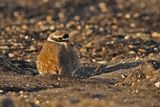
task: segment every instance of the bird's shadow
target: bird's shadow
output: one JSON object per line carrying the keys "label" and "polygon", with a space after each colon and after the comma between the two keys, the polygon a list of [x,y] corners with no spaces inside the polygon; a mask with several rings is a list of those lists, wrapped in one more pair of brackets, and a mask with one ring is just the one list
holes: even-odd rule
{"label": "bird's shadow", "polygon": [[112,66],[107,66],[109,67],[102,65],[103,66],[99,66],[96,68],[91,68],[85,67],[87,68],[81,68],[75,72],[75,73],[74,75],[78,77],[84,78],[88,78],[94,76],[106,73],[117,72],[122,69],[129,69],[134,68],[142,64],[147,63],[153,66],[153,68],[158,69],[160,68],[160,60],[150,60],[146,61],[141,61],[129,62],[117,64]]}
{"label": "bird's shadow", "polygon": [[[128,69],[133,68],[139,65],[144,63],[145,61],[136,61],[134,62],[130,62],[122,63],[111,66],[100,65],[96,66],[97,65],[93,66],[87,66],[92,64],[88,64],[84,66],[82,66],[75,71],[72,75],[72,77],[88,78],[93,76],[98,75],[105,73],[109,73],[118,71],[122,69]],[[17,72],[17,73],[22,74],[29,75],[27,74],[37,75],[38,73],[38,71],[37,71],[35,62],[29,62],[22,60],[10,60],[3,56],[0,56],[0,60],[1,60],[0,66],[4,66],[10,68],[13,72]],[[149,60],[147,61],[145,62],[147,62],[153,65],[156,69],[160,68],[160,60]],[[25,73],[28,72],[30,73]]]}
{"label": "bird's shadow", "polygon": [[[78,69],[74,72],[74,74],[67,76],[69,75],[62,76],[64,75],[56,76],[51,76],[51,78],[46,76],[44,78],[42,77],[38,77],[41,79],[37,81],[50,81],[51,83],[59,80],[56,78],[64,78],[65,80],[65,81],[61,80],[62,84],[66,84],[67,86],[68,82],[67,81],[71,81],[75,79],[75,80],[80,81],[77,79],[82,79],[80,78],[86,79],[87,82],[90,77],[91,77],[106,73],[117,72],[122,69],[128,69],[133,68],[142,64],[146,62],[153,65],[154,68],[159,69],[160,67],[160,60],[151,60],[147,61],[138,61],[134,62],[122,63],[111,66],[103,66],[105,65],[99,66],[83,66]],[[37,71],[35,62],[31,62],[14,60],[9,60],[8,58],[0,56],[0,67],[4,66],[5,67],[9,68],[11,72],[16,72],[17,74],[28,75],[30,78],[34,80],[34,77],[39,76]],[[11,91],[13,91],[17,92],[22,90],[31,92],[43,90],[48,89],[48,87],[43,86],[43,85],[39,87],[33,88],[24,88],[20,86],[10,87],[10,85],[8,85],[2,88],[5,92]],[[35,85],[36,83],[37,79],[36,81],[35,79]],[[26,73],[26,72],[30,72],[31,73]],[[56,87],[58,86],[53,86]],[[8,70],[7,72],[9,72]],[[50,84],[52,85],[54,84]],[[30,75],[31,74],[33,75]]]}

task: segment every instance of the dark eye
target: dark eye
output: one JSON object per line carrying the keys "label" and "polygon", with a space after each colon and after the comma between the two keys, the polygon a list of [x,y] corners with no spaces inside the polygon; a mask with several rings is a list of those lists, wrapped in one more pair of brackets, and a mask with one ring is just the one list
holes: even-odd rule
{"label": "dark eye", "polygon": [[64,38],[60,37],[57,39],[61,40]]}
{"label": "dark eye", "polygon": [[64,34],[63,38],[65,39],[70,37],[69,36],[68,34]]}

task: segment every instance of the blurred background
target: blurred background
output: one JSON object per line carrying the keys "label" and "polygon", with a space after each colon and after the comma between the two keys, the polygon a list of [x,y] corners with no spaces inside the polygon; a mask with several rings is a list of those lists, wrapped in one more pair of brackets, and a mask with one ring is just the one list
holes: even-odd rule
{"label": "blurred background", "polygon": [[[16,104],[21,104],[25,107],[25,103],[29,104],[33,107],[41,107],[39,106],[49,107],[105,107],[106,105],[110,107],[160,107],[160,69],[160,18],[160,0],[0,0],[0,53],[8,57],[0,57],[0,107],[4,102],[11,105]],[[70,36],[75,45],[74,45],[81,58],[81,63],[87,63],[97,65],[102,63],[105,67],[104,72],[101,72],[97,66],[96,70],[100,75],[93,76],[91,71],[92,77],[84,79],[49,75],[38,75],[34,76],[13,74],[15,73],[11,71],[18,71],[14,65],[16,65],[24,71],[28,70],[33,71],[36,69],[35,62],[37,54],[39,53],[42,47],[43,43],[51,32],[59,30],[67,32]],[[14,96],[14,99],[2,99],[1,96]],[[11,63],[7,58],[9,57],[13,63]],[[8,70],[9,65],[12,69]],[[86,74],[90,70],[86,70]],[[50,103],[50,106],[45,105]],[[8,69],[2,69],[3,67]],[[22,100],[16,100],[18,99],[24,99]]]}
{"label": "blurred background", "polygon": [[160,0],[149,0],[151,1],[143,0],[79,0],[0,0],[0,53],[4,54],[12,59],[21,60],[31,61],[35,61],[36,57],[42,46],[43,42],[47,38],[48,34],[57,30],[65,31],[69,33],[76,47],[80,53],[83,62],[93,62],[102,64],[106,64],[112,61],[113,63],[118,61],[131,60],[142,60],[145,58],[150,59],[159,58],[159,53],[160,47],[159,43],[160,37],[160,10]]}

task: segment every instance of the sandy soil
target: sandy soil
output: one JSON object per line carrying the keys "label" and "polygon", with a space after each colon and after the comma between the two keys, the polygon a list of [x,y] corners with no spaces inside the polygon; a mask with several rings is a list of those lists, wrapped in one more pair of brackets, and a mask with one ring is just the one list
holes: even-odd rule
{"label": "sandy soil", "polygon": [[[83,107],[151,107],[160,107],[160,34],[160,0],[127,0],[52,0],[0,0],[0,70],[0,107],[6,107],[6,104],[12,107]],[[36,56],[39,52],[47,35],[57,30],[62,30],[68,32],[73,40],[81,58],[81,63],[86,63],[93,68],[88,68],[83,71],[78,71],[73,77],[69,76],[41,75],[37,75],[37,70],[35,64]]]}

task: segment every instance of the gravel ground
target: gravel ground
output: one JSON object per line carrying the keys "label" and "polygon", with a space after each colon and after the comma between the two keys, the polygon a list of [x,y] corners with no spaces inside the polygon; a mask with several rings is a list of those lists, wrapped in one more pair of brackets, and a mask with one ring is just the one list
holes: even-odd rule
{"label": "gravel ground", "polygon": [[[14,107],[41,107],[104,107],[108,106],[111,107],[160,107],[160,50],[160,0],[109,0],[29,0],[0,0],[0,53],[3,57],[0,57],[0,107],[5,107],[6,103]],[[81,58],[81,63],[86,63],[98,66],[103,65],[103,70],[92,75],[90,73],[84,78],[49,75],[37,75],[35,63],[36,56],[40,51],[44,41],[51,32],[57,31],[58,30],[65,31],[69,33]],[[35,75],[27,74],[23,75],[18,72],[18,70],[24,73],[29,71]]]}

